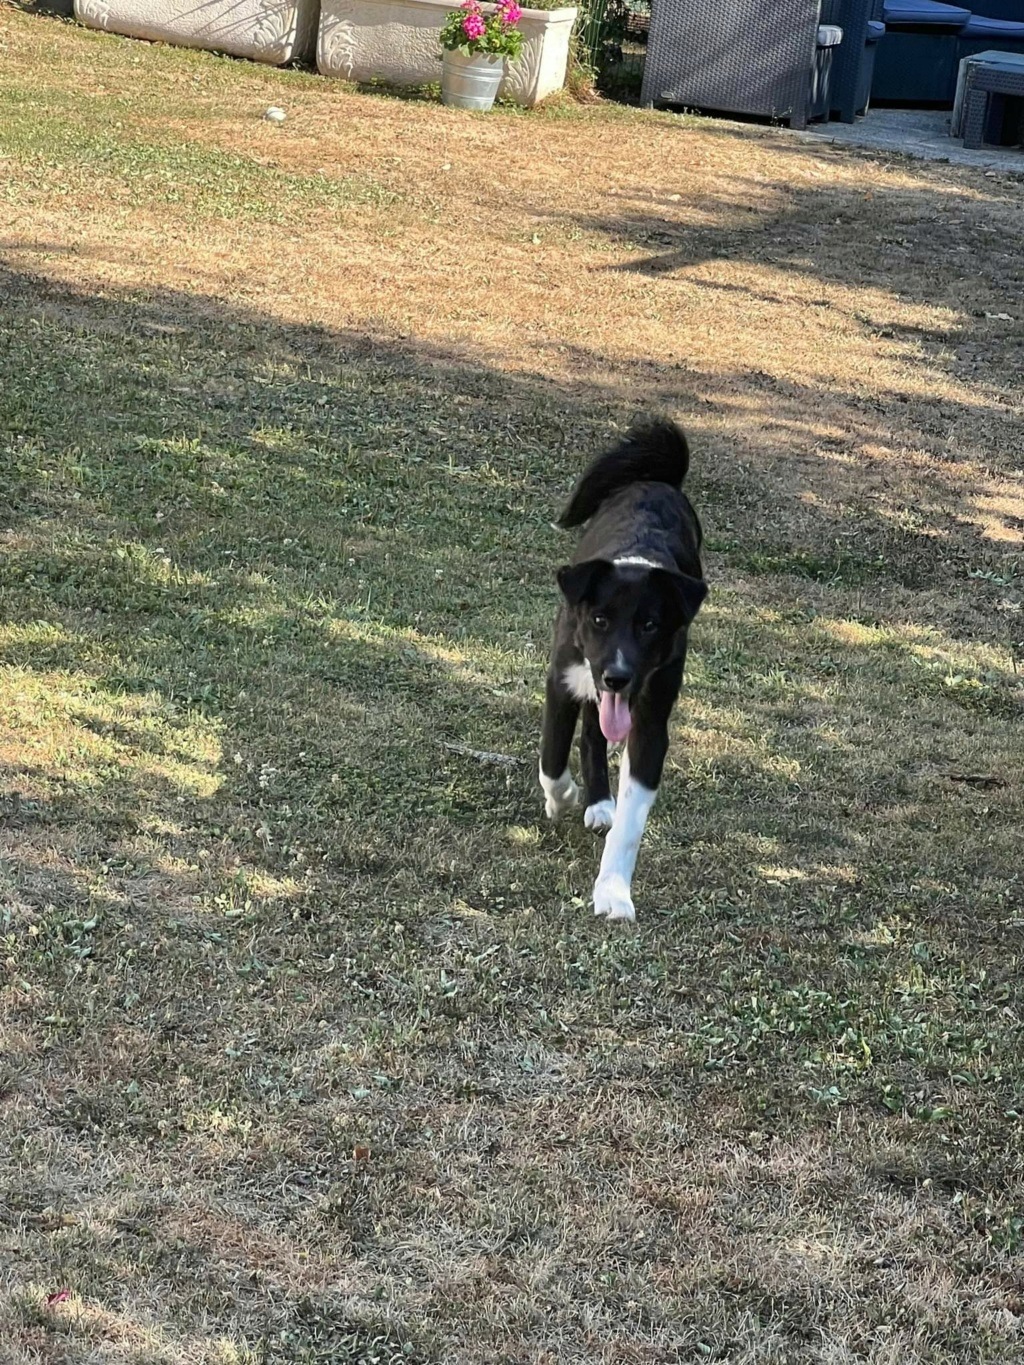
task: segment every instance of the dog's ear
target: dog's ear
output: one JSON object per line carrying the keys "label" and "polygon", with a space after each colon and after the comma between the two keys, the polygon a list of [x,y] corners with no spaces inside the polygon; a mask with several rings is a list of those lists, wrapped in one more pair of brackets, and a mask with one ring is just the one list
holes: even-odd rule
{"label": "dog's ear", "polygon": [[574,607],[584,601],[592,598],[597,585],[600,581],[613,567],[608,560],[595,559],[561,567],[557,572],[557,580],[560,588],[568,603]]}
{"label": "dog's ear", "polygon": [[652,575],[659,583],[665,600],[674,614],[678,615],[677,629],[683,625],[688,626],[696,615],[708,592],[707,583],[703,580],[681,573],[660,569],[652,571]]}

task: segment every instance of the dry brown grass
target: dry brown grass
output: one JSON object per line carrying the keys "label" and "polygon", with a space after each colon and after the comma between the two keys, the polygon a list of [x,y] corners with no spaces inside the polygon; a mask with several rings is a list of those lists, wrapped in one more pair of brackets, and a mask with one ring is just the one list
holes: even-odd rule
{"label": "dry brown grass", "polygon": [[[5,973],[0,1020],[0,1362],[160,1362],[751,1362],[1017,1362],[1024,1330],[1020,891],[1022,655],[1021,182],[1004,177],[851,155],[769,131],[591,105],[469,119],[429,103],[358,94],[310,77],[120,40],[0,8],[0,483],[1,955]],[[691,426],[714,596],[702,618],[666,787],[640,860],[637,933],[610,934],[586,909],[595,845],[579,828],[544,829],[531,769],[554,567],[566,546],[547,526],[582,459],[638,408],[672,408]],[[521,758],[506,766],[477,761],[457,746]],[[270,102],[289,112],[281,129],[258,118]]]}

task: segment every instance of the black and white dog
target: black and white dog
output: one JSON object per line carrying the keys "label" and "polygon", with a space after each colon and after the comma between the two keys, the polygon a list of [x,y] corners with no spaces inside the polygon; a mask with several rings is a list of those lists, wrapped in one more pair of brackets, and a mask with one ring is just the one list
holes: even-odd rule
{"label": "black and white dog", "polygon": [[[617,447],[598,457],[581,477],[558,524],[565,528],[586,525],[573,562],[556,574],[564,598],[556,618],[543,721],[540,773],[548,818],[555,819],[577,803],[578,789],[569,770],[569,755],[581,706],[583,714],[580,744],[586,827],[608,832],[593,895],[595,914],[629,921],[636,917],[630,889],[638,848],[659,784],[668,746],[668,718],[681,686],[689,627],[707,593],[700,560],[702,534],[698,517],[681,488],[690,460],[683,431],[669,421],[658,421],[633,428]],[[625,742],[616,804],[610,793],[606,746]]]}

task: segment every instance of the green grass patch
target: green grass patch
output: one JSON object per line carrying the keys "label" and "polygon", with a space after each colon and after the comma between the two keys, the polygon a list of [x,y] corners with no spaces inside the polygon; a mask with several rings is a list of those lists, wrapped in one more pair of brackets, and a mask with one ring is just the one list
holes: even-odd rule
{"label": "green grass patch", "polygon": [[[192,139],[184,140],[175,131],[162,132],[157,117],[139,127],[137,106],[132,96],[89,97],[8,85],[0,96],[0,154],[23,166],[27,177],[42,176],[60,193],[99,182],[112,203],[132,208],[142,202],[155,206],[178,206],[203,217],[275,224],[294,221],[296,213],[306,216],[361,205],[380,207],[396,202],[396,193],[367,177],[296,173]],[[8,179],[4,194],[9,202],[17,202],[18,184]]]}

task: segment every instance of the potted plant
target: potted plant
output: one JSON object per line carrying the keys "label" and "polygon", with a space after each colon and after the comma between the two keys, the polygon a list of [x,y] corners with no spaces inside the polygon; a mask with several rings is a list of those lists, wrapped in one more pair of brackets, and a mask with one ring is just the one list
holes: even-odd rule
{"label": "potted plant", "polygon": [[[437,81],[440,62],[439,31],[457,0],[321,0],[317,64],[323,74],[356,83],[373,82],[397,86],[421,86]],[[507,62],[499,97],[529,108],[564,87],[571,36],[578,9],[559,0],[516,0],[523,7],[521,20],[514,26],[523,34],[522,54],[516,62]]]}
{"label": "potted plant", "polygon": [[506,61],[517,61],[522,50],[523,36],[518,27],[522,12],[516,0],[501,0],[490,13],[485,13],[479,0],[463,0],[461,7],[447,14],[439,37],[443,51],[442,86],[442,102],[458,108],[485,111],[492,108],[504,75]]}

